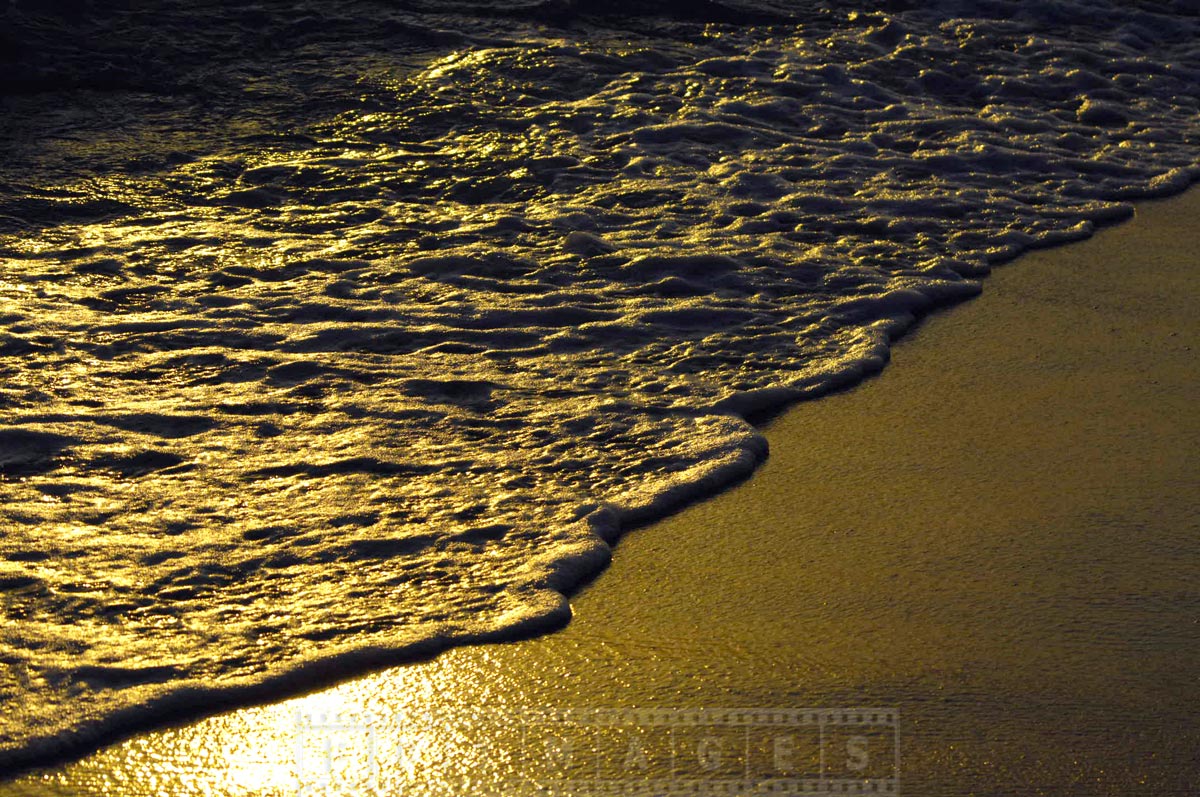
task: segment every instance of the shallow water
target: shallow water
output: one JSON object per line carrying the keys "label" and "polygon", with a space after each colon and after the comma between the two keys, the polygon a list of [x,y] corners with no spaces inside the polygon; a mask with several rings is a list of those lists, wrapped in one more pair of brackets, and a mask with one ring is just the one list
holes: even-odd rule
{"label": "shallow water", "polygon": [[[1125,217],[1129,199],[1180,190],[1195,174],[1200,56],[1194,15],[1096,3],[994,4],[966,19],[956,3],[886,15],[831,9],[785,24],[739,26],[677,18],[637,21],[403,13],[350,3],[321,6],[303,18],[182,16],[168,5],[153,20],[112,23],[179,32],[179,69],[162,74],[113,44],[116,72],[101,86],[77,68],[19,84],[5,99],[11,156],[2,171],[0,426],[2,637],[0,762],[13,763],[136,717],[161,698],[203,703],[208,690],[248,686],[337,655],[377,661],[413,646],[510,634],[566,619],[565,591],[604,564],[617,531],[745,474],[766,450],[745,414],[827,391],[883,366],[890,338],[926,308],[975,294],[987,266],[1028,248],[1087,236],[1095,223]],[[218,60],[198,58],[227,29],[241,37]]]}
{"label": "shallow water", "polygon": [[1197,386],[1194,252],[1200,191],[1139,207],[1137,218],[1084,243],[1029,256],[998,272],[984,299],[935,318],[896,350],[896,365],[864,386],[794,408],[767,426],[773,455],[748,482],[622,539],[611,571],[571,599],[578,617],[563,631],[511,644],[464,647],[296,698],[131,738],[76,763],[31,775],[0,790],[0,795],[487,794],[634,794],[828,793],[828,789],[943,797],[967,795],[1190,796],[1198,779],[1197,654],[1200,417],[1192,409]]}

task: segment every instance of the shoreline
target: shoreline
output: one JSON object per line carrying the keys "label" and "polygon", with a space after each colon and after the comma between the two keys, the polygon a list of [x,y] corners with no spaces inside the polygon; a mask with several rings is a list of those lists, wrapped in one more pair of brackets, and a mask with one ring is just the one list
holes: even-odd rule
{"label": "shoreline", "polygon": [[[1175,9],[1131,10],[1103,0],[1095,15],[1049,14],[1006,2],[960,19],[955,8],[910,8],[859,16],[833,2],[803,26],[709,25],[690,11],[631,26],[627,13],[560,26],[540,5],[524,20],[460,10],[323,6],[300,18],[283,7],[232,14],[180,5],[110,19],[167,45],[145,92],[92,93],[56,68],[38,86],[69,89],[57,105],[37,91],[17,103],[33,114],[15,151],[3,244],[14,302],[0,333],[13,377],[0,393],[12,430],[0,433],[7,487],[0,582],[8,618],[1,659],[0,771],[28,752],[78,751],[142,727],[262,696],[271,700],[458,644],[523,635],[567,622],[570,594],[607,564],[616,536],[740,481],[766,452],[751,422],[777,405],[859,380],[889,359],[889,342],[934,306],[978,291],[975,277],[1024,250],[1082,238],[1132,212],[1131,198],[1169,192],[1197,176],[1197,101],[1187,89],[1200,72],[1199,21]],[[736,521],[714,536],[689,531],[672,547],[719,552],[692,604],[717,595],[767,592],[795,618],[812,608],[754,579],[805,580],[805,553],[784,533],[770,556],[738,565],[755,541]],[[735,658],[759,643],[739,634],[776,616],[766,606],[710,633],[711,657]],[[98,56],[72,19],[45,19],[68,73]],[[670,606],[675,573],[658,573],[651,590],[616,602]],[[769,495],[762,503],[790,523],[809,514]],[[134,77],[117,64],[101,81],[118,88]],[[770,678],[743,686],[775,702]],[[840,438],[821,456],[841,460]],[[601,615],[625,630],[630,615]]]}
{"label": "shoreline", "polygon": [[[702,649],[704,645],[696,638],[690,636],[682,631],[692,620],[685,619],[696,609],[696,604],[681,603],[676,589],[686,591],[687,587],[665,575],[661,578],[644,572],[644,568],[662,566],[665,555],[670,562],[673,546],[655,541],[664,539],[659,529],[665,528],[677,537],[673,548],[678,549],[680,540],[687,540],[697,548],[701,561],[686,562],[688,552],[676,551],[674,558],[678,565],[680,559],[693,570],[691,578],[701,577],[691,585],[698,589],[701,585],[711,587],[711,578],[727,575],[721,570],[725,562],[716,546],[722,535],[713,533],[710,525],[714,523],[711,512],[725,512],[725,519],[719,523],[730,524],[730,516],[738,518],[738,524],[758,523],[762,529],[770,525],[770,510],[762,504],[764,496],[769,496],[772,501],[779,497],[771,494],[772,490],[779,491],[779,485],[762,487],[760,483],[769,468],[778,471],[789,467],[784,457],[791,446],[792,453],[824,429],[830,430],[829,418],[819,419],[831,403],[869,401],[885,401],[891,397],[890,388],[881,386],[886,382],[906,382],[916,390],[934,388],[922,388],[921,381],[938,370],[937,366],[920,371],[907,369],[902,364],[899,369],[887,369],[881,376],[863,380],[854,386],[824,397],[819,401],[806,401],[788,406],[780,415],[766,425],[767,436],[771,439],[780,438],[791,443],[775,444],[775,452],[765,466],[756,472],[755,478],[738,485],[739,478],[734,480],[732,489],[724,489],[716,498],[675,511],[668,519],[656,522],[652,526],[630,536],[624,536],[630,529],[622,529],[622,537],[617,547],[619,551],[608,578],[593,582],[573,592],[572,603],[580,606],[580,616],[561,633],[540,637],[509,645],[458,648],[438,654],[444,646],[430,645],[433,649],[424,654],[435,658],[402,667],[397,671],[386,671],[364,676],[319,694],[336,693],[353,697],[357,692],[359,697],[374,690],[377,698],[379,689],[394,691],[395,683],[388,687],[384,686],[391,677],[403,683],[422,678],[451,678],[454,672],[467,673],[477,672],[485,665],[493,668],[496,673],[507,673],[513,670],[514,662],[533,667],[537,661],[556,662],[560,672],[571,673],[571,668],[563,666],[570,649],[590,645],[619,650],[624,643],[618,634],[612,638],[613,632],[630,627],[630,616],[647,621],[645,613],[663,609],[663,615],[655,619],[659,636]],[[1139,227],[1136,232],[1129,232],[1138,226],[1138,219],[1155,215],[1157,211],[1174,204],[1186,209],[1180,213],[1194,217],[1200,205],[1200,192],[1193,190],[1181,196],[1162,202],[1139,202],[1137,217],[1130,223],[1101,231],[1098,237],[1072,246],[1057,247],[1028,253],[1019,258],[1016,263],[1000,268],[988,282],[990,288],[983,297],[950,314],[936,313],[926,316],[902,336],[893,354],[903,353],[904,359],[919,362],[923,353],[939,346],[955,352],[963,348],[970,350],[973,346],[964,346],[969,338],[942,330],[913,336],[913,331],[936,326],[959,326],[961,332],[969,332],[972,322],[958,319],[974,308],[1013,300],[1016,295],[1027,294],[1023,299],[1034,304],[1041,302],[1041,309],[1045,310],[1053,304],[1053,293],[1049,299],[1030,286],[1021,289],[1026,273],[1037,267],[1037,263],[1030,264],[1035,258],[1044,265],[1044,261],[1080,261],[1092,257],[1100,257],[1108,260],[1135,257],[1148,250],[1148,237]],[[742,569],[731,577],[733,582],[743,581],[735,586],[751,588],[749,592],[741,591],[742,599],[757,607],[757,613],[753,612],[739,620],[728,618],[730,625],[721,625],[726,632],[735,627],[748,616],[766,620],[769,628],[785,628],[793,621],[780,616],[767,604],[757,605],[755,599],[745,597],[753,594],[754,588],[764,586],[755,582],[756,574]],[[247,709],[199,723],[208,726],[208,730],[198,732],[211,734],[217,726],[225,728],[220,733],[228,735],[231,728],[240,727],[244,737],[246,728],[263,723],[263,717],[272,713],[267,707]],[[894,459],[891,465],[881,465],[881,472],[892,478],[906,469],[925,468],[933,476],[941,478],[949,474],[925,461],[919,456],[906,455],[903,445],[889,452],[886,445],[881,453],[890,454]],[[842,599],[848,601],[849,615],[858,623],[868,622],[872,635],[888,634],[887,628],[879,625],[878,615],[883,606],[860,597],[856,602],[838,592]],[[988,382],[988,369],[996,375],[996,362],[984,362],[978,373],[958,371],[960,393],[964,395],[973,393],[978,401],[995,382]],[[889,595],[887,583],[903,571],[894,558],[889,566],[894,570],[868,571],[868,582],[856,581],[857,589],[867,589],[864,583],[869,584],[871,593],[877,601]],[[876,683],[888,668],[873,658],[871,664],[862,669],[858,679],[842,680],[838,689],[831,686],[826,695],[841,691],[849,696],[855,692],[854,683]],[[815,587],[808,587],[807,598],[814,606],[805,612],[807,622],[824,628],[830,637],[837,637],[837,629],[829,627],[830,620],[814,610],[823,602],[829,604],[830,593],[822,593]],[[916,511],[921,508],[928,509],[937,503],[926,495],[924,505],[917,501],[917,507],[907,506],[905,500],[896,499],[890,504],[885,501],[883,509],[878,509],[872,516],[873,522],[884,524],[888,523],[887,510],[895,510],[899,513]],[[1028,340],[1032,350],[1042,350],[1047,343],[1044,332],[1032,328],[1009,331]],[[835,482],[830,473],[817,472],[792,472],[784,481],[806,480],[811,487],[814,482]],[[954,657],[947,652],[939,666],[945,669],[947,682],[956,681],[956,671],[960,681],[964,666],[964,661],[951,661]],[[958,605],[940,619],[948,628],[953,625],[952,620],[969,621],[973,615],[964,612],[964,606]],[[692,524],[694,533],[697,525],[710,524],[706,539],[714,545],[701,545],[692,540],[693,534],[686,531],[687,524]],[[158,738],[161,744],[173,734],[188,734],[189,730],[184,728],[133,737],[132,743],[149,738]],[[838,656],[827,653],[821,662],[811,662],[810,673],[832,668],[837,669],[836,661]],[[131,742],[104,751],[93,758],[109,760],[107,766],[122,758],[118,749],[131,747]],[[626,607],[639,602],[629,600],[631,594],[643,596],[639,612],[623,617],[614,607]],[[1029,370],[1029,363],[1011,361],[999,370],[1010,369],[1006,376],[1013,377]],[[842,553],[850,552],[860,556],[867,556],[870,551],[862,541],[851,543]],[[799,602],[796,595],[789,592],[774,594],[794,610]],[[657,695],[661,703],[662,689],[660,684],[657,693],[653,685],[640,687],[643,700]],[[557,690],[525,684],[526,691],[546,696],[558,694]],[[753,647],[758,641],[735,633],[734,650],[740,645]],[[674,683],[674,694],[688,694],[689,690],[704,691],[700,684],[689,684],[689,689],[683,689],[681,683]],[[672,591],[666,597],[657,591],[653,598],[645,598],[647,592],[660,588],[670,580]],[[87,771],[89,758],[75,764],[62,767],[62,771]],[[840,640],[841,654],[853,658],[854,645],[846,640]],[[854,416],[859,422],[879,413],[879,407],[873,407],[870,413],[865,415],[860,408]],[[654,645],[643,629],[632,650],[639,650],[638,643]],[[691,600],[703,605],[706,599],[703,590],[689,593]],[[770,571],[770,560],[761,558],[764,550],[757,550],[757,564]],[[839,490],[845,489],[843,480],[842,486],[825,495],[826,501],[833,502],[839,497]],[[843,563],[829,571],[847,577],[850,569]],[[927,600],[936,593],[928,583],[922,582],[926,591],[920,595]],[[1043,364],[1051,370],[1069,366],[1069,361]],[[762,542],[768,549],[787,548],[781,541],[772,543]],[[837,439],[825,442],[826,451],[837,451]],[[1000,646],[991,651],[995,657],[1007,657],[1004,647]],[[1080,252],[1080,247],[1089,247],[1093,242],[1100,253]],[[755,484],[760,484],[759,496],[747,498]],[[1019,492],[1007,497],[1017,503],[1026,496]],[[962,577],[965,571],[949,567],[948,572]],[[768,697],[779,692],[768,688],[759,691]],[[317,682],[329,683],[335,676],[318,677]],[[730,645],[730,639],[714,643],[716,648]],[[947,408],[943,406],[939,411],[946,413],[959,411],[956,407]],[[38,779],[36,774],[11,784],[18,787],[23,780]],[[1171,243],[1181,250],[1186,246],[1174,238]],[[919,671],[907,674],[920,681],[922,675]],[[960,440],[963,446],[969,446],[972,440],[968,437]],[[294,680],[296,676],[292,674],[281,676],[281,680]],[[820,467],[820,463],[809,461],[806,466],[813,468]],[[459,688],[459,693],[469,694],[472,687]],[[818,418],[811,421],[796,420],[801,416]],[[825,462],[825,467],[834,467],[842,462]],[[316,695],[291,701],[296,702],[315,699]],[[995,296],[1003,291],[1013,291],[1013,295]],[[893,689],[903,691],[900,687],[901,681],[895,681]],[[599,673],[592,673],[593,679],[605,680]],[[1005,277],[1002,287],[997,284],[1002,273]],[[667,656],[666,651],[658,651],[660,660]],[[983,329],[990,333],[995,332],[993,328],[983,325]],[[528,633],[536,633],[545,629],[531,628]],[[894,423],[901,423],[905,418],[892,418]],[[1127,242],[1113,242],[1119,235]],[[965,512],[961,507],[953,507],[955,512]],[[732,677],[726,672],[722,677],[728,681]],[[417,674],[416,670],[428,670],[424,675]],[[874,540],[879,542],[884,538],[876,534]],[[710,620],[721,617],[719,610]],[[386,658],[389,654],[381,651],[380,658]],[[1049,396],[1039,396],[1039,400],[1049,400]],[[473,689],[482,690],[483,686],[477,684]],[[720,607],[709,606],[710,610],[717,611]],[[253,716],[243,716],[241,720],[235,719],[239,714]],[[837,477],[844,480],[847,474],[843,473]],[[972,557],[964,552],[965,559],[969,561]],[[964,657],[964,651],[960,649],[957,655]],[[194,735],[198,726],[190,726]],[[979,663],[973,660],[971,666],[978,667]],[[966,455],[971,452],[964,450],[958,454]],[[609,660],[608,665],[616,666],[616,662]],[[721,504],[726,509],[713,509]],[[974,543],[987,542],[975,538]],[[865,604],[870,604],[870,611],[866,611]],[[855,534],[847,534],[847,539],[853,538]],[[782,645],[787,640],[775,640]],[[513,652],[523,647],[524,652]],[[373,669],[379,665],[367,665]],[[0,792],[6,788],[0,784]],[[1190,287],[1183,283],[1180,288]],[[835,677],[830,683],[839,681]],[[920,600],[912,605],[919,606]],[[693,654],[693,660],[700,654]],[[940,566],[947,568],[943,561]],[[1115,307],[1105,307],[1111,311]],[[292,688],[303,688],[297,685]]]}

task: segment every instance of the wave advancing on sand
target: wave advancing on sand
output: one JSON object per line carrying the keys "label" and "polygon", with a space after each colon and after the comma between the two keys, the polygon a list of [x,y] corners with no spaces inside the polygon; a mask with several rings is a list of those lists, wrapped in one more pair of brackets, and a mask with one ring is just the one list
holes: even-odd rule
{"label": "wave advancing on sand", "polygon": [[[77,86],[75,103],[134,108],[159,147],[106,169],[88,169],[131,145],[72,139],[70,117],[4,185],[0,286],[0,600],[0,764],[17,764],[221,690],[249,689],[290,673],[329,673],[338,657],[376,664],[451,642],[495,638],[565,620],[565,591],[604,565],[618,531],[713,491],[753,468],[766,449],[746,416],[849,383],[884,365],[890,340],[929,307],[975,294],[989,266],[1031,248],[1072,240],[1131,212],[1127,200],[1179,191],[1197,175],[1200,29],[1182,5],[1047,1],[1036,4],[947,2],[884,14],[822,8],[793,23],[734,25],[666,18],[627,25],[577,14],[568,21],[389,12],[389,31],[425,48],[345,50],[327,35],[337,21],[299,25],[287,64],[313,88],[277,105],[304,109],[302,127],[281,111],[241,128],[166,141],[164,130],[203,129],[188,100],[132,85],[101,97]],[[252,94],[270,79],[230,56],[221,78]]]}

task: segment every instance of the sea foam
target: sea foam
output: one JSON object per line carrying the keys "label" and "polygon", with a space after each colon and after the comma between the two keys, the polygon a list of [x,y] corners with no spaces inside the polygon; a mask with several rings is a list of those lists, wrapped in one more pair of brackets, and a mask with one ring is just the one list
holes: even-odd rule
{"label": "sea foam", "polygon": [[[715,491],[751,470],[767,449],[746,417],[849,384],[884,366],[890,341],[929,308],[975,295],[988,268],[1029,248],[1073,240],[1131,213],[1130,200],[1180,191],[1197,176],[1200,29],[1185,5],[996,0],[873,14],[828,7],[786,24],[729,25],[674,18],[622,23],[575,12],[556,23],[413,13],[404,34],[435,42],[419,67],[389,51],[355,55],[362,102],[312,95],[306,123],[222,137],[198,155],[163,155],[144,168],[73,168],[64,136],[4,189],[0,327],[0,596],[6,619],[0,634],[0,764],[11,767],[191,705],[395,661],[448,644],[530,632],[567,619],[565,593],[604,565],[619,531]],[[296,55],[311,73],[343,53],[313,33]],[[115,99],[141,110],[150,100],[136,92]]]}

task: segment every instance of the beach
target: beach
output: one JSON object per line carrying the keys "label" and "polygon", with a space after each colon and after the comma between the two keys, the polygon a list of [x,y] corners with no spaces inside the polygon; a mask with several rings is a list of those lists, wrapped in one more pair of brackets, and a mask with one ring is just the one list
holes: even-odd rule
{"label": "beach", "polygon": [[1200,20],[1190,2],[830,0],[660,0],[264,1],[241,9],[213,0],[134,5],[15,0],[0,17],[0,524],[0,790],[13,793],[230,794],[922,793],[1170,793],[1192,788],[1196,554],[1194,198],[1178,195],[1200,178]]}
{"label": "beach", "polygon": [[[344,787],[351,793],[512,794],[585,793],[597,783],[701,783],[733,777],[742,765],[768,783],[780,748],[761,760],[729,739],[752,739],[754,748],[779,743],[768,709],[789,713],[788,771],[866,784],[918,795],[1183,795],[1199,782],[1200,723],[1196,721],[1200,542],[1196,345],[1200,338],[1195,274],[1200,191],[1139,205],[1135,217],[1077,244],[1033,252],[994,270],[981,297],[930,317],[896,346],[883,374],[842,393],[794,406],[765,425],[771,456],[747,482],[621,539],[610,569],[571,599],[574,618],[562,632],[512,643],[462,648],[274,705],[240,710],[182,727],[137,736],[83,760],[3,785],[0,794],[292,794]],[[856,729],[822,720],[827,755],[822,759],[800,709],[839,711],[861,706],[895,713]],[[546,709],[575,711],[551,730],[571,729],[575,761],[548,755]],[[724,758],[663,758],[668,740],[726,751]],[[736,727],[723,713],[686,721],[685,709],[758,710]],[[657,718],[632,709],[662,709]]]}

